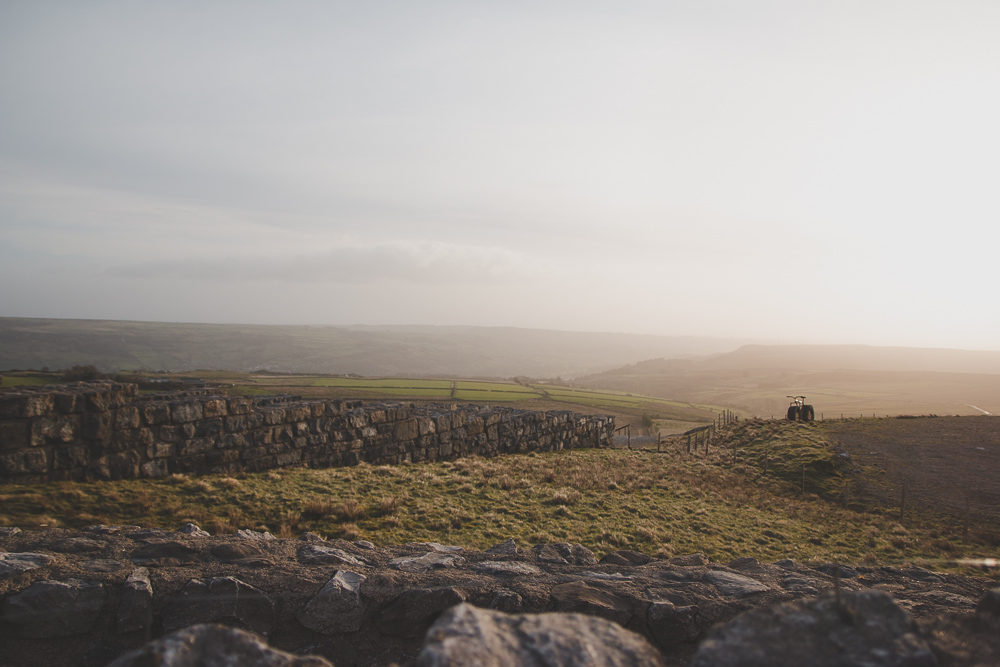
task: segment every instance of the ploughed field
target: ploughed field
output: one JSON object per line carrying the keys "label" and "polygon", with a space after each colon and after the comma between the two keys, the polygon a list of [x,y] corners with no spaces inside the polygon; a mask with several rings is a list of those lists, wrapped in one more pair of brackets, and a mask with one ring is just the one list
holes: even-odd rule
{"label": "ploughed field", "polygon": [[939,515],[961,524],[964,533],[967,521],[971,532],[979,527],[1000,524],[1000,417],[984,416],[970,417],[933,417],[849,420],[844,422],[829,422],[823,425],[828,432],[850,456],[858,470],[854,475],[861,493],[885,507],[903,507],[905,515],[912,512],[915,521],[926,515]]}

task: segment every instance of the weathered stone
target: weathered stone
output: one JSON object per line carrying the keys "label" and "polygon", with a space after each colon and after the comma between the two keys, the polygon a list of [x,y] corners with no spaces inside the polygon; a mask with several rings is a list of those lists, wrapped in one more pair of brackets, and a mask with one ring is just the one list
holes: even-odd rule
{"label": "weathered stone", "polygon": [[552,587],[551,593],[556,602],[557,611],[581,613],[594,616],[598,616],[617,623],[623,626],[627,625],[633,614],[633,605],[627,598],[612,594],[581,581],[576,581]]}
{"label": "weathered stone", "polygon": [[106,593],[101,583],[70,579],[65,581],[48,581],[36,582],[26,589],[7,598],[3,608],[3,620],[17,627],[21,636],[31,638],[48,638],[74,636],[89,632],[104,606]]}
{"label": "weathered stone", "polygon": [[994,616],[1000,618],[1000,588],[995,588],[986,592],[982,597],[976,607],[976,612],[982,614]]}
{"label": "weathered stone", "polygon": [[675,565],[684,567],[703,566],[708,564],[709,560],[703,553],[696,553],[669,558],[668,563]]}
{"label": "weathered stone", "polygon": [[487,549],[485,553],[496,555],[509,555],[514,556],[518,555],[519,550],[514,539],[512,538],[508,538],[503,542],[499,543]]}
{"label": "weathered stone", "polygon": [[117,658],[108,667],[205,667],[233,667],[237,665],[259,667],[332,667],[328,661],[318,656],[297,656],[271,648],[251,633],[218,625],[195,625],[173,633]]}
{"label": "weathered stone", "polygon": [[210,533],[202,529],[197,525],[193,523],[184,523],[176,532],[193,537],[209,537]]}
{"label": "weathered stone", "polygon": [[810,600],[802,600],[744,613],[727,623],[712,629],[692,659],[691,667],[778,667],[808,665],[815,667],[841,667],[847,665],[861,665],[875,667],[936,667],[938,661],[923,639],[915,633],[909,615],[885,592],[870,590],[858,592],[843,592],[840,605],[832,593]]}
{"label": "weathered stone", "polygon": [[300,562],[311,565],[320,564],[345,564],[365,567],[366,563],[340,549],[321,545],[309,544],[299,549],[297,555]]}
{"label": "weathered stone", "polygon": [[410,543],[405,543],[403,546],[424,548],[443,553],[459,553],[465,550],[464,547],[459,546],[445,545],[435,542],[412,542]]}
{"label": "weathered stone", "polygon": [[443,611],[465,600],[465,596],[454,588],[413,589],[405,592],[380,611],[376,622],[377,626],[382,634],[405,637],[421,637]]}
{"label": "weathered stone", "polygon": [[326,541],[319,535],[310,531],[308,531],[301,534],[298,539],[305,542],[322,543]]}
{"label": "weathered stone", "polygon": [[352,543],[357,547],[366,550],[374,550],[377,548],[375,544],[369,541],[365,540],[356,540]]}
{"label": "weathered stone", "polygon": [[200,556],[200,550],[182,543],[168,540],[150,543],[133,551],[130,558],[135,562],[141,564],[158,562],[183,562],[195,560]]}
{"label": "weathered stone", "polygon": [[20,528],[16,527],[0,527],[0,537],[6,537],[15,535],[22,532]]}
{"label": "weathered stone", "polygon": [[360,596],[360,587],[367,577],[350,571],[339,570],[326,584],[296,615],[300,622],[308,628],[324,634],[337,634],[357,631],[361,627],[364,617],[365,609]]}
{"label": "weathered stone", "polygon": [[590,550],[580,544],[556,543],[534,545],[533,550],[539,560],[549,563],[583,565],[593,565],[599,562]]}
{"label": "weathered stone", "polygon": [[389,566],[393,568],[406,572],[417,573],[422,573],[431,570],[452,568],[463,563],[464,559],[458,556],[436,552],[429,552],[419,556],[407,556],[394,559],[390,561]]}
{"label": "weathered stone", "polygon": [[137,568],[130,574],[124,585],[116,618],[116,626],[119,633],[126,633],[146,630],[151,626],[153,615],[152,609],[153,591],[147,568]]}
{"label": "weathered stone", "polygon": [[836,576],[842,579],[848,579],[857,578],[858,573],[854,568],[832,563],[827,563],[815,568],[816,570],[824,573],[830,576]]}
{"label": "weathered stone", "polygon": [[201,623],[220,623],[250,630],[267,637],[275,626],[274,604],[264,592],[233,577],[220,577],[206,580],[192,579],[171,599],[163,610],[162,619],[164,631]]}
{"label": "weathered stone", "polygon": [[525,610],[522,596],[514,591],[506,589],[500,589],[493,592],[487,606],[490,609],[507,613],[521,613]]}
{"label": "weathered stone", "polygon": [[80,553],[98,551],[105,547],[106,543],[102,541],[88,538],[67,538],[52,540],[46,543],[46,548],[61,553]]}
{"label": "weathered stone", "polygon": [[693,642],[698,638],[702,631],[697,622],[698,614],[698,606],[691,605],[678,607],[668,600],[655,600],[650,605],[647,612],[647,626],[652,636],[663,649],[670,650],[680,644]]}
{"label": "weathered stone", "polygon": [[271,533],[264,531],[265,532],[260,532],[247,529],[241,529],[236,532],[238,536],[245,539],[268,541],[276,539]]}
{"label": "weathered stone", "polygon": [[12,553],[0,552],[0,578],[43,567],[53,562],[54,558],[45,554],[25,552],[23,553]]}
{"label": "weathered stone", "polygon": [[509,615],[462,604],[444,613],[430,630],[417,662],[419,667],[456,667],[470,665],[485,667],[505,667],[511,665],[526,667],[657,667],[663,664],[663,657],[642,637],[601,619],[575,614]]}
{"label": "weathered stone", "polygon": [[720,570],[705,572],[703,579],[712,584],[724,595],[735,597],[741,597],[770,590],[768,586],[748,577]]}
{"label": "weathered stone", "polygon": [[531,564],[513,561],[483,561],[472,565],[474,571],[495,575],[533,576],[542,574],[542,570]]}

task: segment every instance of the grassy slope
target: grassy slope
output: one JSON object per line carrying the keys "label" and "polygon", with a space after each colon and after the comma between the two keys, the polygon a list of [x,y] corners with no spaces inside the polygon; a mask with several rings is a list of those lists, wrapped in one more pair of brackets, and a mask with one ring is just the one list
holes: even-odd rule
{"label": "grassy slope", "polygon": [[676,444],[666,453],[613,450],[584,450],[409,465],[320,470],[300,469],[234,476],[173,477],[162,480],[3,486],[0,490],[0,524],[25,526],[135,523],[170,528],[191,520],[217,533],[244,528],[266,529],[287,537],[308,530],[330,537],[365,538],[381,544],[428,540],[484,548],[511,536],[522,544],[555,541],[581,542],[600,554],[620,547],[665,555],[702,551],[719,561],[741,556],[851,562],[892,562],[994,555],[996,528],[976,529],[965,542],[954,526],[930,521],[899,525],[892,513],[854,503],[849,510],[816,494],[840,488],[841,477],[819,432],[776,431],[757,439],[750,449],[770,438],[772,450],[784,445],[790,459],[806,455],[814,462],[832,462],[811,472],[804,495],[799,489],[799,467],[777,467],[765,478],[746,451],[740,453],[746,460],[733,467],[730,450],[713,446],[708,456],[686,456]]}

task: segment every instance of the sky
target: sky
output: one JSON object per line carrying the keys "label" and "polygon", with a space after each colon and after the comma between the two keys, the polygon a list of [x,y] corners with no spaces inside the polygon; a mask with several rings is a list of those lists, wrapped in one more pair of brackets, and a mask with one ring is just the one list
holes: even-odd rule
{"label": "sky", "polygon": [[996,1],[708,0],[637,2],[449,1],[393,2],[4,2],[0,3],[0,316],[274,324],[441,324],[749,338],[787,342],[1000,349],[997,255],[1000,241],[1000,6]]}

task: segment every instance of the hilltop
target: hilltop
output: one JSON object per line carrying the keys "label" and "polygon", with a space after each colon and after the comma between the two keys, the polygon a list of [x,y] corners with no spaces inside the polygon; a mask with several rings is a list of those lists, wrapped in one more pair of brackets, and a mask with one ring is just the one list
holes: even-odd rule
{"label": "hilltop", "polygon": [[805,394],[816,407],[817,415],[906,414],[1000,414],[1000,352],[845,345],[762,345],[750,344],[730,352],[699,359],[651,359],[573,380],[579,386],[646,394],[676,400],[728,406],[749,414],[782,415],[788,403],[787,395]]}

